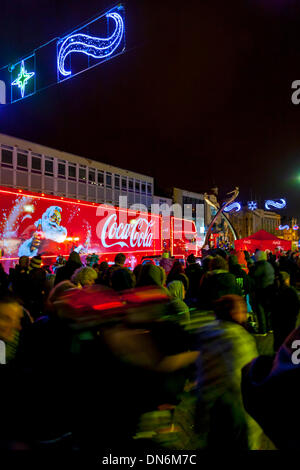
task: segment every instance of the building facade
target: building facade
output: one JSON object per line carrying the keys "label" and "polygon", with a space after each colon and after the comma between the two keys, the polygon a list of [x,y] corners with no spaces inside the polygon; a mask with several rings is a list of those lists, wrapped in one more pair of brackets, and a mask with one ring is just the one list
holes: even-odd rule
{"label": "building facade", "polygon": [[5,186],[71,198],[99,203],[106,203],[119,206],[119,196],[127,196],[129,205],[136,204],[142,204],[150,209],[153,199],[153,178],[148,176],[102,163],[30,142],[0,133],[0,185]]}
{"label": "building facade", "polygon": [[239,239],[247,237],[255,233],[260,230],[264,230],[274,235],[278,236],[278,232],[276,229],[280,224],[281,220],[281,216],[274,212],[266,211],[259,209],[252,211],[245,208],[238,212],[234,212],[229,215],[229,218],[236,231],[237,235]]}

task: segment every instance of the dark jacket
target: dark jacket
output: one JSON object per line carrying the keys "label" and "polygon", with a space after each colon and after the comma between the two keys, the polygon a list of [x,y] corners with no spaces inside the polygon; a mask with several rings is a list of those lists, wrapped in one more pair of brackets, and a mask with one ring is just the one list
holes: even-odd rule
{"label": "dark jacket", "polygon": [[186,296],[188,298],[193,298],[197,297],[198,292],[200,284],[200,281],[204,272],[204,271],[198,263],[192,263],[187,266],[185,270],[185,274],[186,274],[189,280],[189,287]]}
{"label": "dark jacket", "polygon": [[65,265],[57,270],[54,285],[56,285],[61,282],[65,280],[70,280],[75,271],[82,266],[82,264],[77,262],[71,261],[68,260]]}
{"label": "dark jacket", "polygon": [[230,273],[234,275],[236,279],[236,281],[240,288],[242,292],[244,297],[250,293],[250,285],[249,278],[247,274],[242,268],[239,264],[237,264],[230,267]]}
{"label": "dark jacket", "polygon": [[255,288],[258,289],[264,289],[274,284],[275,276],[274,268],[272,266],[268,261],[262,261],[257,261],[252,271],[251,272],[251,276],[253,277],[255,284]]}
{"label": "dark jacket", "polygon": [[222,296],[231,294],[242,296],[242,291],[238,285],[236,279],[234,275],[226,271],[217,270],[219,271],[212,271],[211,273],[207,273],[206,277],[203,281],[199,294],[200,302],[200,307],[206,309],[212,309],[214,301],[219,300]]}

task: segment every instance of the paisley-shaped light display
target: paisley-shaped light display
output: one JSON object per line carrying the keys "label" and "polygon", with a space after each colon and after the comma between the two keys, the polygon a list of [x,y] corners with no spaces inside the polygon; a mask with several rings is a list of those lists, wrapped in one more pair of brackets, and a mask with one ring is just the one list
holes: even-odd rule
{"label": "paisley-shaped light display", "polygon": [[284,209],[286,206],[286,200],[282,198],[278,200],[266,200],[265,203],[265,209],[270,210],[272,210],[272,207],[276,209]]}
{"label": "paisley-shaped light display", "polygon": [[124,36],[124,21],[122,15],[115,11],[105,15],[106,18],[115,23],[114,29],[112,33],[109,37],[103,38],[80,33],[75,33],[66,37],[58,47],[57,64],[58,71],[61,76],[65,78],[72,75],[72,71],[66,69],[65,63],[67,58],[72,54],[84,54],[95,59],[100,59],[104,60],[112,56],[118,49]]}
{"label": "paisley-shaped light display", "polygon": [[237,202],[234,202],[228,205],[228,206],[224,208],[224,212],[228,213],[233,211],[238,212],[241,210],[241,204]]}

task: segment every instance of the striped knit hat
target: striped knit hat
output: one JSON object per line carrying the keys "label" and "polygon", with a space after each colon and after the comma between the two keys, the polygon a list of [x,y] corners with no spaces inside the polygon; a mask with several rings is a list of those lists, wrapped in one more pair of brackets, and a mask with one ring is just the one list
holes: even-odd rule
{"label": "striped knit hat", "polygon": [[42,262],[42,258],[40,256],[36,256],[31,259],[29,268],[30,270],[36,268],[41,268]]}

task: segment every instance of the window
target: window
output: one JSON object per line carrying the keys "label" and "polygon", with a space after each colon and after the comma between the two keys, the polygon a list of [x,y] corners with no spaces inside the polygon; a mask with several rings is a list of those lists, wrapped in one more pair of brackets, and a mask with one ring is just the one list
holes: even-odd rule
{"label": "window", "polygon": [[98,186],[103,186],[104,184],[104,173],[100,171],[98,171],[97,179],[98,183]]}
{"label": "window", "polygon": [[86,182],[86,167],[80,167],[79,170],[79,180],[82,182]]}
{"label": "window", "polygon": [[70,165],[69,163],[68,168],[68,175],[69,179],[71,179],[75,180],[76,178],[76,166],[74,165]]}
{"label": "window", "polygon": [[135,192],[140,193],[140,183],[141,182],[137,181],[135,183]]}
{"label": "window", "polygon": [[89,183],[94,184],[95,184],[95,170],[91,169],[89,169]]}
{"label": "window", "polygon": [[119,175],[115,175],[114,181],[114,185],[116,189],[120,189],[120,177]]}
{"label": "window", "polygon": [[12,166],[13,162],[13,152],[11,150],[7,150],[2,148],[2,166]]}
{"label": "window", "polygon": [[58,177],[61,178],[65,178],[65,168],[66,166],[64,162],[59,162],[58,165]]}
{"label": "window", "polygon": [[122,190],[127,190],[127,179],[126,178],[122,178]]}
{"label": "window", "polygon": [[32,160],[31,164],[32,172],[35,173],[41,173],[41,158],[40,156],[36,156],[32,155]]}
{"label": "window", "polygon": [[151,184],[147,184],[147,190],[148,194],[152,194],[152,185]]}
{"label": "window", "polygon": [[45,175],[52,176],[53,176],[53,161],[51,160],[45,160]]}
{"label": "window", "polygon": [[26,169],[27,167],[27,155],[19,153],[17,155],[17,168],[20,169]]}
{"label": "window", "polygon": [[146,191],[146,184],[144,183],[142,183],[141,188],[142,193],[145,193]]}
{"label": "window", "polygon": [[128,182],[128,185],[129,191],[133,191],[133,180],[130,179]]}
{"label": "window", "polygon": [[110,173],[106,173],[106,186],[108,187],[112,187],[112,175]]}

